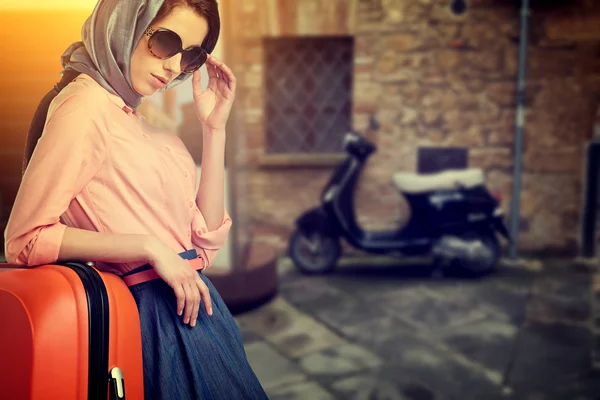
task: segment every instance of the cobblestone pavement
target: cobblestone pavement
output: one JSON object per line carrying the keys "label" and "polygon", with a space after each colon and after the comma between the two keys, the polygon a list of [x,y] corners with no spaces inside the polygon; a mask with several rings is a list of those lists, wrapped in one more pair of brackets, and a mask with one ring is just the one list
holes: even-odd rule
{"label": "cobblestone pavement", "polygon": [[591,369],[591,355],[594,341],[590,321],[590,304],[591,274],[574,268],[569,262],[554,261],[518,266],[506,264],[495,274],[479,279],[465,279],[457,277],[434,278],[423,265],[393,265],[382,263],[347,262],[328,276],[306,276],[298,273],[285,258],[280,263],[280,283],[278,296],[266,305],[235,317],[242,331],[249,360],[272,400],[287,399],[317,400],[334,399],[380,400],[407,399],[421,400],[456,399],[600,400],[600,374]]}

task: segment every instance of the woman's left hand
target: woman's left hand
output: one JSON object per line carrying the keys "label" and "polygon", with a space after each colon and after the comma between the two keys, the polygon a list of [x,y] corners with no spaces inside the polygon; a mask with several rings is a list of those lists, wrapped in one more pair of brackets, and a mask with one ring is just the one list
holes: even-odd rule
{"label": "woman's left hand", "polygon": [[201,86],[201,74],[200,70],[195,71],[192,78],[194,103],[195,103],[196,114],[204,128],[210,131],[224,131],[232,106],[235,97],[236,85],[236,78],[230,68],[220,61],[211,55],[209,55],[206,63],[209,79],[207,88],[204,91]]}

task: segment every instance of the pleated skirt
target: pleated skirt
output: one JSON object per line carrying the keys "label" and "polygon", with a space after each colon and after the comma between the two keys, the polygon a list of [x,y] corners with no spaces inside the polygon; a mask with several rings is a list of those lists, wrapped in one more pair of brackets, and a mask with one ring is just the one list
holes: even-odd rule
{"label": "pleated skirt", "polygon": [[183,317],[176,314],[176,298],[172,289],[160,278],[129,287],[139,309],[142,336],[145,400],[262,400],[268,398],[247,359],[239,327],[214,286],[202,272],[198,271],[199,275],[209,289],[213,307],[213,315],[209,316],[201,302],[197,323],[193,328],[183,322]]}

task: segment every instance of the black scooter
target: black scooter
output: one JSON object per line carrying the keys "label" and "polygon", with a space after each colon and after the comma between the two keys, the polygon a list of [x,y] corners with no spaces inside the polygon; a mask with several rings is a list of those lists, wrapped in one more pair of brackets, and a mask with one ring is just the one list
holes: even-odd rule
{"label": "black scooter", "polygon": [[469,273],[480,275],[493,270],[501,254],[501,250],[497,236],[497,231],[509,240],[509,235],[503,221],[503,211],[500,207],[500,195],[490,193],[485,186],[483,172],[479,169],[456,170],[424,175],[405,173],[394,174],[393,181],[410,206],[411,217],[408,223],[397,231],[364,231],[357,223],[354,210],[354,190],[360,174],[369,156],[376,151],[376,146],[360,133],[350,132],[345,137],[344,146],[348,156],[337,168],[322,192],[320,206],[306,212],[296,220],[296,229],[289,239],[289,255],[298,269],[307,274],[327,273],[334,269],[341,254],[340,238],[344,239],[351,245],[367,253],[408,256],[433,256],[436,264],[442,268],[450,266],[458,267]]}

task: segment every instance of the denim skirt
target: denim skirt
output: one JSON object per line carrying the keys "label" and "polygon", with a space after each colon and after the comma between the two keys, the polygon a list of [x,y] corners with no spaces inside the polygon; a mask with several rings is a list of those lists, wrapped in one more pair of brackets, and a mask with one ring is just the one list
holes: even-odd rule
{"label": "denim skirt", "polygon": [[[160,278],[129,287],[139,309],[142,337],[145,400],[151,400],[205,400],[262,400],[268,398],[247,359],[239,328],[223,300],[211,282],[202,272],[197,272],[209,289],[213,308],[213,315],[209,316],[201,302],[196,326],[192,328],[183,322],[183,316],[177,316],[176,298],[172,289]],[[184,258],[188,258],[190,252],[179,254]]]}

